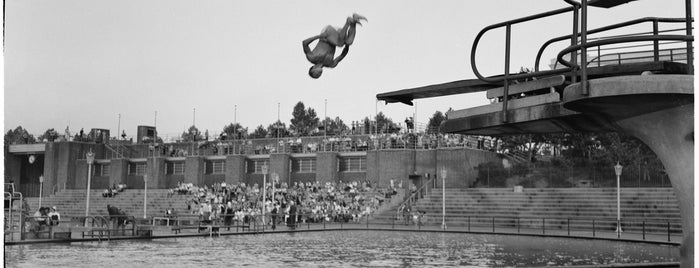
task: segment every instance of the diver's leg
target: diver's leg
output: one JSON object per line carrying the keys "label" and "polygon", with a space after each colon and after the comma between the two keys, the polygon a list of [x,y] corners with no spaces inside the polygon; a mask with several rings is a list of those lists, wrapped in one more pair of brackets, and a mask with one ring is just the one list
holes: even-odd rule
{"label": "diver's leg", "polygon": [[348,17],[346,22],[340,34],[344,44],[347,45],[352,45],[356,34],[356,26],[357,24],[362,25],[361,22],[362,20],[366,21],[368,20],[364,17],[360,15],[355,13],[350,17]]}
{"label": "diver's leg", "polygon": [[322,30],[321,35],[322,39],[331,44],[334,46],[344,46],[344,37],[341,37],[341,33],[331,25],[328,25]]}

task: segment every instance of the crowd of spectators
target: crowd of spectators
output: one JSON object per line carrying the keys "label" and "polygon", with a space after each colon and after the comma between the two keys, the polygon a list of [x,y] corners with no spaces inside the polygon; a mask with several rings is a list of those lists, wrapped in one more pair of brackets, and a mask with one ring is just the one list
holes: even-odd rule
{"label": "crowd of spectators", "polygon": [[[267,184],[265,190],[258,184],[248,185],[244,183],[236,184],[218,183],[208,186],[199,187],[189,183],[178,183],[177,187],[170,190],[169,195],[186,194],[193,196],[186,201],[188,215],[197,215],[204,221],[223,219],[225,225],[230,225],[234,220],[245,224],[254,221],[275,226],[281,223],[285,223],[292,227],[298,223],[343,222],[358,222],[373,214],[383,203],[397,193],[397,189],[391,188],[385,189],[375,189],[368,181],[358,182],[323,183],[315,182],[295,182],[291,187],[285,183]],[[265,217],[259,217],[266,206]],[[263,203],[262,198],[263,192],[267,193]]]}
{"label": "crowd of spectators", "polygon": [[[380,134],[323,137],[312,136],[308,137],[287,137],[278,139],[257,139],[223,142],[214,142],[209,153],[222,155],[231,153],[246,154],[293,153],[310,153],[326,151],[337,151],[342,152],[396,149],[432,149],[448,147],[465,147],[484,150],[495,150],[495,139],[488,137],[472,136],[456,134],[398,133]],[[199,154],[207,154],[205,151]]]}
{"label": "crowd of spectators", "polygon": [[118,193],[122,192],[127,188],[126,184],[121,183],[119,184],[114,184],[110,187],[104,190],[104,191],[102,194],[103,197],[113,197],[117,195]]}

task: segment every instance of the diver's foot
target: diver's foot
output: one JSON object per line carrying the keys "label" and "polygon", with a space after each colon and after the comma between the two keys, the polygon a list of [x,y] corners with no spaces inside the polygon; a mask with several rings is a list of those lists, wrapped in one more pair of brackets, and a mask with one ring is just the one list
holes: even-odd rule
{"label": "diver's foot", "polygon": [[353,13],[351,20],[352,22],[357,24],[362,25],[361,20],[368,22],[367,18],[363,16],[356,13]]}

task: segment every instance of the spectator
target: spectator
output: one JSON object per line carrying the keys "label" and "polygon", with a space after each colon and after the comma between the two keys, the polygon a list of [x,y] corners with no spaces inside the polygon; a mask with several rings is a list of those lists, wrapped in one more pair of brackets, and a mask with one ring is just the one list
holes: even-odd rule
{"label": "spectator", "polygon": [[57,208],[58,207],[54,206],[52,207],[51,207],[50,211],[47,215],[49,219],[49,225],[54,226],[59,225],[60,221],[60,214],[57,210]]}

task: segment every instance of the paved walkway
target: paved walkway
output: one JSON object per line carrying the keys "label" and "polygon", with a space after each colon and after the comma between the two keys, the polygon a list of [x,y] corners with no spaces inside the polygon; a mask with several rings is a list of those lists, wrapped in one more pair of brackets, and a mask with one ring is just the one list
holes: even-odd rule
{"label": "paved walkway", "polygon": [[86,228],[76,227],[72,228],[69,239],[47,239],[45,234],[43,239],[32,238],[32,234],[28,233],[25,240],[20,240],[17,232],[11,237],[6,236],[5,245],[36,243],[67,242],[95,241],[104,240],[169,238],[178,237],[239,235],[269,233],[277,233],[300,232],[334,230],[376,230],[422,232],[472,233],[510,235],[524,235],[554,237],[563,237],[591,239],[617,240],[622,241],[659,243],[679,246],[682,238],[681,234],[645,233],[647,234],[623,232],[617,237],[617,232],[609,231],[576,230],[558,229],[549,230],[525,228],[518,229],[514,228],[491,227],[477,226],[470,227],[458,226],[447,226],[446,230],[439,225],[427,225],[421,226],[392,223],[384,224],[372,224],[362,223],[301,223],[295,228],[290,228],[285,225],[279,225],[273,230],[270,225],[265,226],[253,225],[249,228],[243,228],[242,226],[218,227],[218,232],[210,232],[209,228],[199,229],[195,226],[181,226],[182,228],[175,226],[155,225],[139,225],[138,229],[151,230],[151,236],[133,236],[131,230],[126,230],[123,236],[120,232],[102,232],[103,236],[83,237],[82,232]]}

